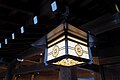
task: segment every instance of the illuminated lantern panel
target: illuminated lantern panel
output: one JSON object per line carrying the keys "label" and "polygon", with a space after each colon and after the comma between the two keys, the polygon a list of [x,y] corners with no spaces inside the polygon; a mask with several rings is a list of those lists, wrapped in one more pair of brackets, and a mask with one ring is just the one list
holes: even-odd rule
{"label": "illuminated lantern panel", "polygon": [[51,64],[65,66],[72,66],[76,65],[87,64],[90,60],[89,54],[88,51],[88,33],[77,28],[71,25],[66,23],[67,24],[62,24],[60,25],[56,28],[47,34],[47,41],[46,54],[45,58],[46,56],[46,62],[47,64]]}

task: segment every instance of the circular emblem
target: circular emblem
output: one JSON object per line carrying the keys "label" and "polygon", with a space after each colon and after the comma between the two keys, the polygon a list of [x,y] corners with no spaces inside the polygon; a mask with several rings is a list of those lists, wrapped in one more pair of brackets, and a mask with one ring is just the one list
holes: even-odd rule
{"label": "circular emblem", "polygon": [[80,45],[81,44],[77,44],[75,47],[75,51],[78,56],[82,56],[83,55],[83,51]]}
{"label": "circular emblem", "polygon": [[56,44],[53,48],[52,55],[54,57],[56,57],[59,53],[59,48]]}

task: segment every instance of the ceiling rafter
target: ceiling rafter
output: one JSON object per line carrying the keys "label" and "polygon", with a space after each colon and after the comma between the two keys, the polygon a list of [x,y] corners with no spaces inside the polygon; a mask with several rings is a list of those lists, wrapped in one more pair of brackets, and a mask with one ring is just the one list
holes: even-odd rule
{"label": "ceiling rafter", "polygon": [[31,12],[21,9],[7,5],[7,2],[6,4],[4,3],[5,4],[0,3],[0,7],[1,7],[13,10],[27,14],[32,15],[35,13]]}

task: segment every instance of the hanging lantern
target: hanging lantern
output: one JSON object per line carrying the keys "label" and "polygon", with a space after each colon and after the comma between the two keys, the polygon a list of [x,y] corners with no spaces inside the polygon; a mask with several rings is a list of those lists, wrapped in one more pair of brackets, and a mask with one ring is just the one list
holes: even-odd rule
{"label": "hanging lantern", "polygon": [[65,23],[63,24],[61,24],[53,30],[47,34],[47,43],[45,57],[45,63],[50,64],[65,66],[68,66],[81,65],[89,63],[90,59],[90,56],[88,52],[88,33],[77,28],[69,24]]}

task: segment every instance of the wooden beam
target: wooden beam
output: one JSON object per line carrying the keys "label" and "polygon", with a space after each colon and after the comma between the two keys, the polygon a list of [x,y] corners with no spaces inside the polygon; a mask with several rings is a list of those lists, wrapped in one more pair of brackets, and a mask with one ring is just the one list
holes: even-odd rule
{"label": "wooden beam", "polygon": [[[41,71],[46,70],[58,70],[59,68],[59,67],[52,65],[45,66],[45,64],[41,63],[43,64],[37,64],[29,66],[26,66],[21,68],[15,69],[13,73],[16,74],[24,74],[28,73]],[[84,69],[82,68],[87,69],[97,72],[98,72],[99,68],[99,66],[98,65],[90,64],[92,65],[80,66],[79,67],[80,69]],[[4,77],[5,75],[5,71],[4,73],[0,73],[0,77]]]}
{"label": "wooden beam", "polygon": [[0,66],[0,69],[7,70],[7,67],[3,66]]}
{"label": "wooden beam", "polygon": [[[119,26],[118,27],[114,21],[116,19],[110,14],[106,14],[96,19],[85,24],[81,26],[79,26],[88,31],[89,31],[95,35],[97,35],[104,32],[111,30],[115,28],[118,28]],[[114,27],[113,28],[113,26],[114,26]]]}
{"label": "wooden beam", "polygon": [[116,64],[120,64],[120,56],[114,56],[116,57],[111,57],[105,58],[98,60],[100,61],[100,65],[111,65]]}
{"label": "wooden beam", "polygon": [[[97,53],[101,58],[101,59],[105,58],[110,57],[120,56],[119,52],[120,54],[120,45],[116,45],[118,46],[113,46],[109,47],[111,46],[105,48],[99,49],[98,49]],[[110,44],[111,44],[111,43],[110,42]],[[104,46],[103,45],[103,47],[104,47]]]}
{"label": "wooden beam", "polygon": [[24,59],[24,61],[19,64],[19,66],[23,65],[28,66],[38,64],[40,63],[35,61],[29,60]]}
{"label": "wooden beam", "polygon": [[14,25],[21,25],[26,24],[26,22],[22,20],[17,19],[16,21],[15,18],[16,17],[6,16],[0,16],[0,22],[7,23]]}
{"label": "wooden beam", "polygon": [[79,66],[79,68],[85,70],[90,71],[99,72],[99,65],[93,64],[89,64],[87,65]]}
{"label": "wooden beam", "polygon": [[[23,51],[23,52],[16,55],[16,59],[15,57],[11,62],[12,64],[12,62],[16,62],[17,61],[18,63],[17,58],[23,59],[37,55],[39,55],[39,54],[44,52],[44,50],[40,48],[32,47],[31,48],[25,51]],[[38,71],[42,69],[43,67],[44,69],[44,64],[36,64],[38,65],[29,66],[28,68],[26,67],[18,69],[15,70],[14,73],[22,73],[23,72],[24,73],[30,72],[34,71],[32,72],[37,71]],[[3,77],[3,74],[5,77],[6,71],[5,73],[1,73],[0,76],[1,77]],[[40,69],[40,67],[41,67],[41,68]],[[48,68],[48,67],[47,66],[47,68]]]}
{"label": "wooden beam", "polygon": [[[34,64],[36,65],[27,66],[20,68],[14,70],[13,74],[24,74],[28,73],[41,71],[44,70],[54,70],[59,68],[57,67],[52,65],[46,66],[44,65],[46,64]],[[5,77],[6,72],[2,72],[4,73],[0,73],[0,77]]]}
{"label": "wooden beam", "polygon": [[24,60],[24,62],[26,62],[34,64],[38,64],[39,62],[28,60]]}
{"label": "wooden beam", "polygon": [[36,64],[38,65],[33,65],[26,67],[28,66],[20,68],[19,68],[15,70],[14,69],[14,74],[23,74],[33,72],[39,71],[43,69],[44,68],[44,64]]}
{"label": "wooden beam", "polygon": [[44,53],[44,50],[40,48],[32,47],[31,48],[17,55],[16,56],[16,57],[25,59],[26,58],[31,57],[37,55],[41,54],[39,53]]}
{"label": "wooden beam", "polygon": [[26,14],[33,15],[34,13],[29,11],[23,10],[15,7],[9,6],[5,4],[0,3],[0,7],[3,7],[9,9],[15,10]]}

